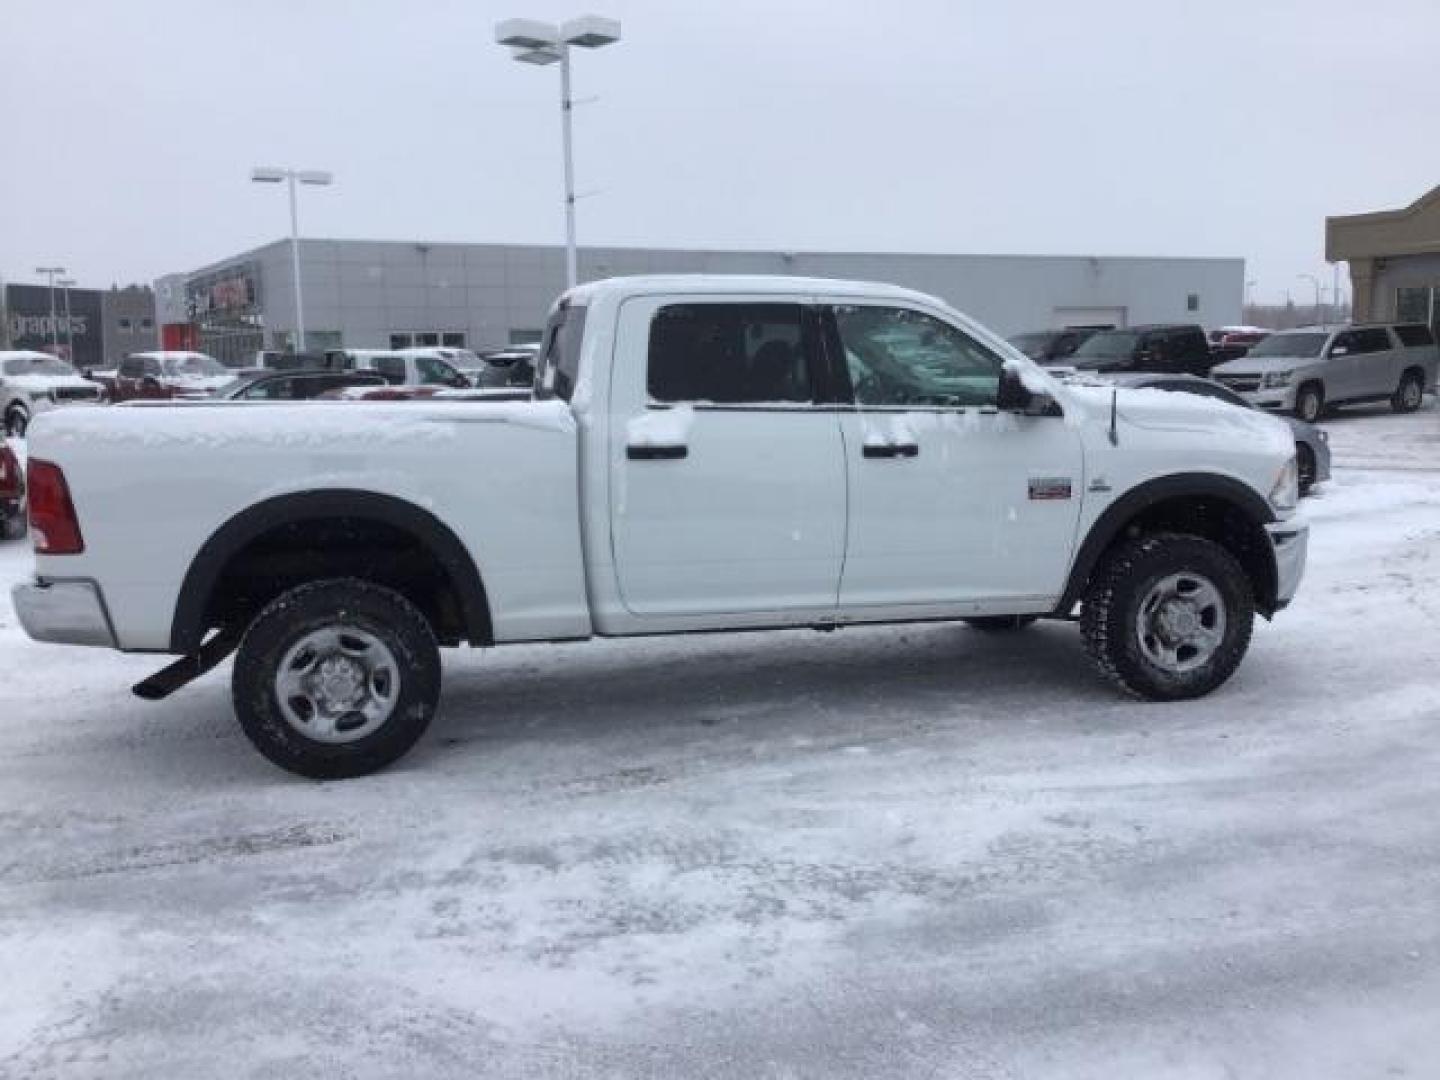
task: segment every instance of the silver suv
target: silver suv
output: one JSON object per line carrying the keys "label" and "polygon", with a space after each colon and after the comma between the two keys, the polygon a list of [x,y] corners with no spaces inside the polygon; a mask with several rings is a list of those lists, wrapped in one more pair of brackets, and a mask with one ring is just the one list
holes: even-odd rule
{"label": "silver suv", "polygon": [[1253,346],[1245,356],[1213,368],[1211,378],[1243,395],[1255,407],[1288,412],[1313,423],[1328,407],[1387,400],[1396,412],[1410,412],[1420,408],[1425,391],[1435,392],[1440,357],[1432,330],[1423,324],[1404,323],[1305,328],[1274,333]]}

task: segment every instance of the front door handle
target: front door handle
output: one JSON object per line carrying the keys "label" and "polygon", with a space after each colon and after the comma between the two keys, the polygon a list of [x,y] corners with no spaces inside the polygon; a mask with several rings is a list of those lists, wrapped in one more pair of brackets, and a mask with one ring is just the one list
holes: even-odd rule
{"label": "front door handle", "polygon": [[632,460],[674,460],[687,458],[688,453],[688,447],[684,445],[652,446],[645,445],[628,445],[627,450],[627,457]]}
{"label": "front door handle", "polygon": [[899,457],[912,458],[919,455],[919,444],[911,443],[865,445],[863,449],[863,456],[867,458],[892,458]]}

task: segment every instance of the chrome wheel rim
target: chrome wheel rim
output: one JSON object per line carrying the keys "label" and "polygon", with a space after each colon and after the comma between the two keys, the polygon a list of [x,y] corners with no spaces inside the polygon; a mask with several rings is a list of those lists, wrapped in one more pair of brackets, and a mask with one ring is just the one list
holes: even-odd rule
{"label": "chrome wheel rim", "polygon": [[1205,665],[1216,653],[1224,638],[1226,627],[1225,602],[1218,589],[1208,578],[1192,572],[1181,572],[1161,578],[1145,593],[1136,616],[1136,632],[1141,651],[1149,661],[1165,671],[1176,674],[1187,673]]}
{"label": "chrome wheel rim", "polygon": [[1318,395],[1312,391],[1307,391],[1301,397],[1301,418],[1307,422],[1314,422],[1318,417],[1320,410],[1320,400]]}
{"label": "chrome wheel rim", "polygon": [[274,691],[281,712],[290,727],[311,740],[337,745],[362,739],[384,725],[394,711],[400,688],[399,664],[388,646],[374,634],[357,627],[341,625],[323,628],[304,635],[285,652],[275,674]]}
{"label": "chrome wheel rim", "polygon": [[1417,408],[1421,400],[1422,392],[1419,385],[1414,379],[1408,380],[1402,392],[1402,402],[1408,408]]}

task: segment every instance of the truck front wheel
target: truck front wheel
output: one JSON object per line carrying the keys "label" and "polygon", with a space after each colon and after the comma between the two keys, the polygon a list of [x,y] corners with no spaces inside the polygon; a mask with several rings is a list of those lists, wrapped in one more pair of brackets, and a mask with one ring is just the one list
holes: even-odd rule
{"label": "truck front wheel", "polygon": [[1082,601],[1081,628],[1086,648],[1103,675],[1131,694],[1149,700],[1177,700],[1203,696],[1224,683],[1234,673],[1249,646],[1255,609],[1252,587],[1245,572],[1230,553],[1210,540],[1182,534],[1158,533],[1125,541],[1111,552],[1095,572]]}
{"label": "truck front wheel", "polygon": [[309,583],[289,590],[267,605],[249,626],[238,651],[232,677],[233,704],[245,734],[265,757],[286,770],[314,779],[341,779],[369,774],[399,759],[419,740],[437,709],[441,679],[438,645],[427,619],[408,599],[394,591],[360,579],[332,579]]}

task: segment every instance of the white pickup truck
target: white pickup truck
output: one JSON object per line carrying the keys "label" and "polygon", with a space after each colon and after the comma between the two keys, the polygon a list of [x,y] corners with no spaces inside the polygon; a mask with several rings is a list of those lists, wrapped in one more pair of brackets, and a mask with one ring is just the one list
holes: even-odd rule
{"label": "white pickup truck", "polygon": [[37,575],[12,595],[23,626],[36,639],[181,656],[135,691],[160,698],[235,652],[232,701],[245,732],[269,759],[306,777],[354,777],[395,761],[420,737],[438,706],[441,669],[438,648],[635,635],[961,619],[987,630],[1016,630],[1039,618],[1078,619],[1085,644],[1103,673],[1133,695],[1158,700],[1198,697],[1226,681],[1246,652],[1256,612],[1267,618],[1289,603],[1304,568],[1308,527],[1298,515],[1294,439],[1279,419],[1186,394],[1062,386],[997,337],[933,297],[884,285],[775,277],[684,276],[616,279],[571,288],[551,309],[531,400],[181,404],[47,414],[34,425],[28,472]]}

